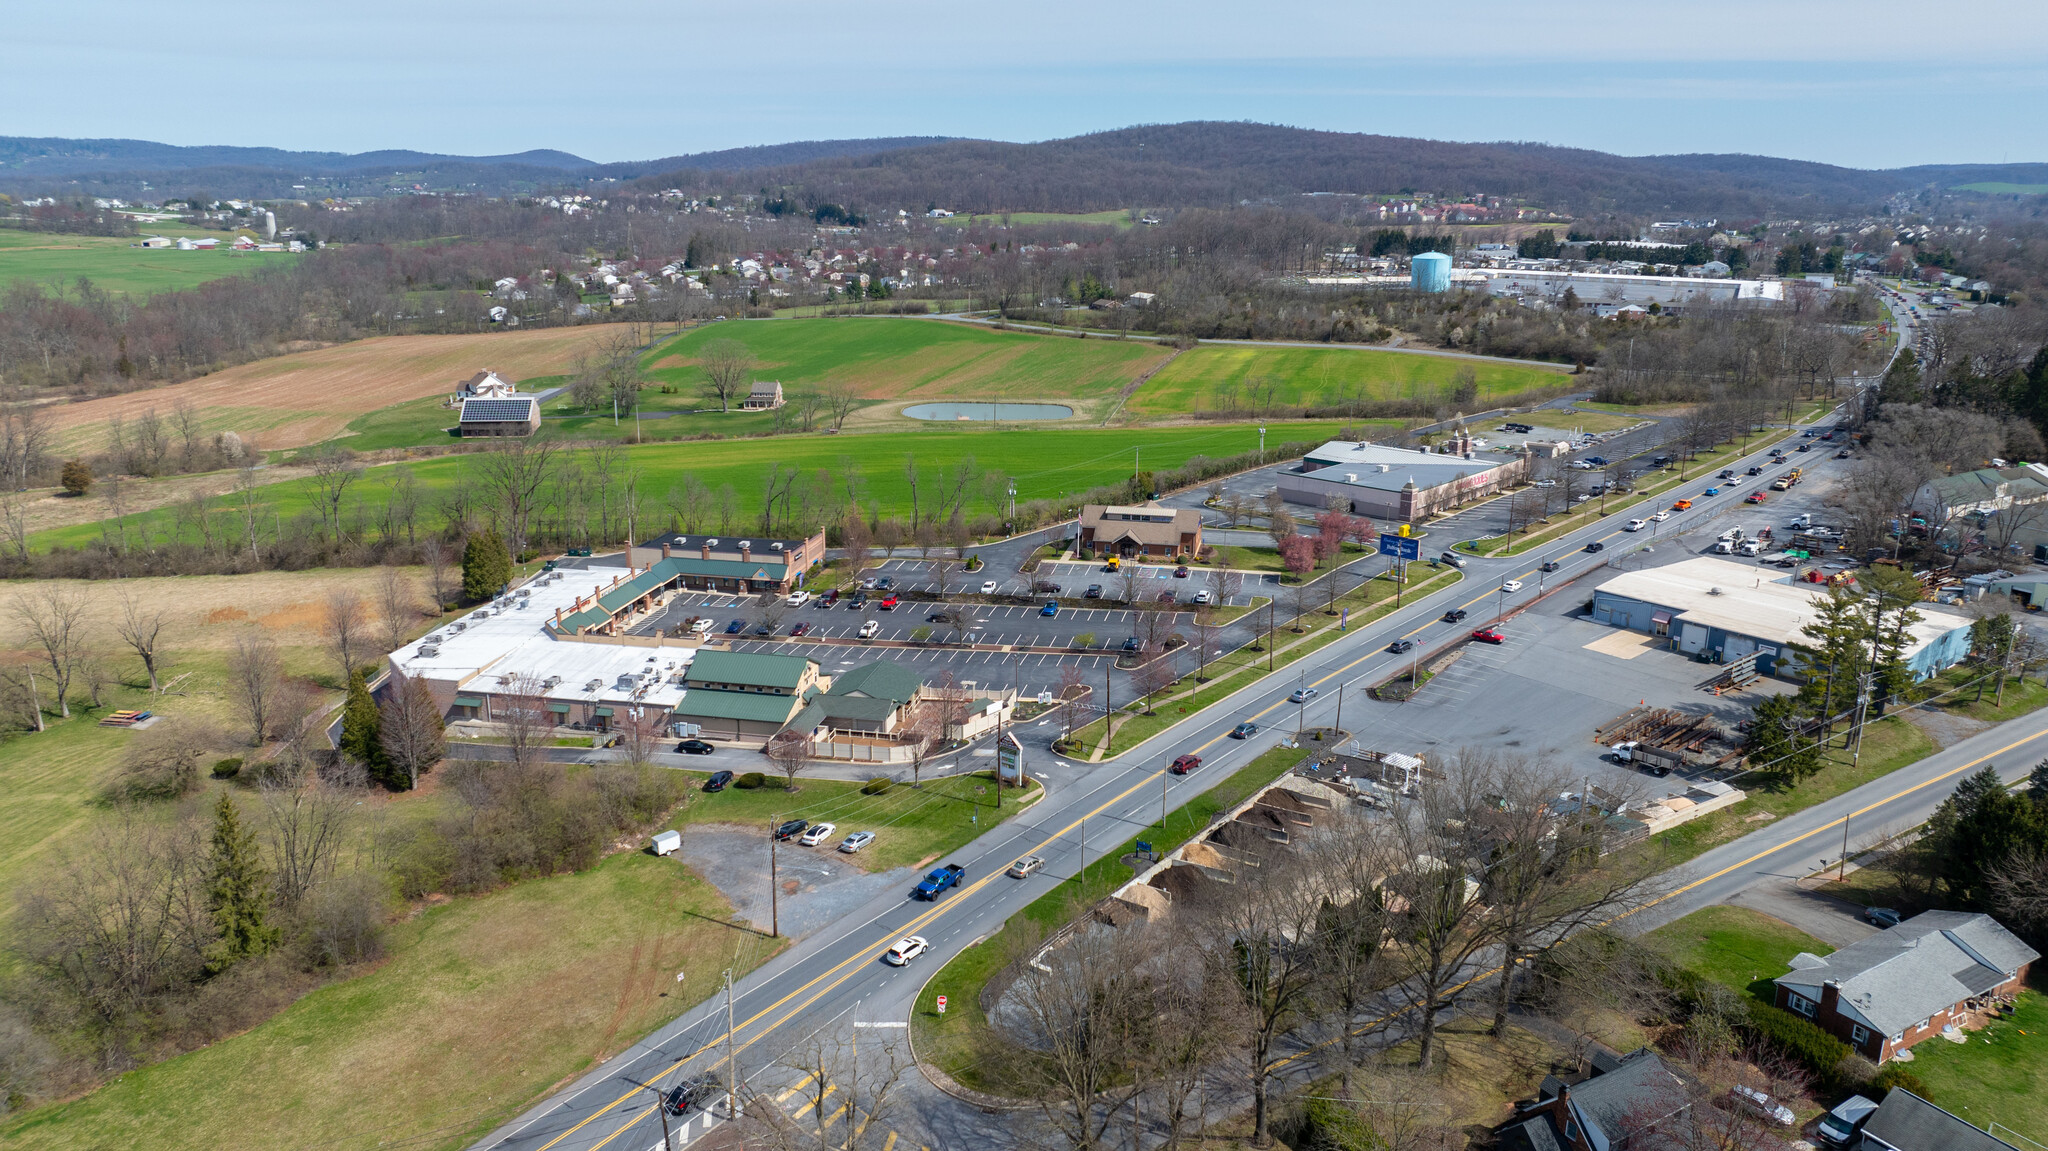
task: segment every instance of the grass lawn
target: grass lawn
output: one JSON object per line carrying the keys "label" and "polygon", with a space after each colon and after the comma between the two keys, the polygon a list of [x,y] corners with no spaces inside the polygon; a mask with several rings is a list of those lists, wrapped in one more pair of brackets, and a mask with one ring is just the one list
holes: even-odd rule
{"label": "grass lawn", "polygon": [[1742,802],[1651,837],[1668,854],[1672,863],[1695,857],[1706,850],[1757,829],[1761,821],[1751,822],[1748,817],[1760,814],[1783,817],[1870,782],[1934,752],[1935,744],[1922,730],[1894,714],[1866,727],[1860,765],[1852,766],[1852,754],[1836,745],[1825,752],[1826,766],[1806,779],[1788,786],[1774,776],[1754,776],[1731,781],[1749,793]]}
{"label": "grass lawn", "polygon": [[[649,511],[660,508],[668,490],[692,473],[713,492],[729,484],[734,490],[741,528],[757,519],[765,479],[776,464],[796,465],[806,477],[826,469],[839,486],[850,469],[863,475],[863,509],[890,515],[907,512],[911,501],[906,465],[913,457],[926,476],[971,458],[983,471],[1002,471],[1016,482],[1018,501],[1070,496],[1129,476],[1133,448],[1142,449],[1146,468],[1173,468],[1198,455],[1223,457],[1257,448],[1257,426],[1233,425],[1139,429],[1066,428],[1023,431],[940,425],[918,431],[837,436],[817,435],[630,446],[626,457],[639,472]],[[475,462],[450,456],[413,461],[408,466],[427,502],[458,483]],[[291,518],[312,512],[312,483],[303,477],[262,488],[263,518]],[[386,503],[394,480],[393,468],[371,468],[349,493],[352,508],[359,492],[366,513],[372,515]],[[81,524],[38,531],[30,539],[33,547],[76,546],[101,536],[98,524]],[[161,509],[128,516],[131,533],[146,525],[156,539],[179,530],[177,509]],[[1304,440],[1324,440],[1341,426],[1333,422],[1289,425],[1287,434]],[[986,485],[982,498],[968,503],[970,515],[1006,506],[1001,485]],[[731,534],[731,525],[718,525],[719,534]]]}
{"label": "grass lawn", "polygon": [[1790,970],[1790,957],[1802,951],[1823,956],[1832,952],[1833,947],[1774,917],[1741,907],[1715,906],[1696,911],[1649,933],[1645,938],[1677,964],[1738,991],[1745,991],[1766,1004],[1773,999],[1770,981]]}
{"label": "grass lawn", "polygon": [[[106,237],[34,232],[0,227],[0,285],[24,280],[67,289],[81,276],[105,291],[141,299],[158,292],[188,288],[226,276],[246,274],[268,267],[287,267],[301,255],[283,252],[235,253],[227,249],[232,235],[171,226],[159,229],[144,227],[140,236]],[[142,249],[134,246],[146,235],[211,237],[221,240],[221,247],[211,250]]]}
{"label": "grass lawn", "polygon": [[1177,357],[1132,394],[1124,410],[1142,418],[1249,407],[1254,401],[1251,382],[1264,376],[1277,382],[1270,406],[1283,415],[1308,407],[1331,406],[1356,399],[1436,401],[1448,393],[1460,371],[1468,368],[1475,374],[1480,400],[1569,386],[1569,375],[1562,369],[1343,347],[1318,348],[1201,345]]}
{"label": "grass lawn", "polygon": [[[1000,811],[988,772],[928,779],[920,789],[901,783],[876,796],[862,795],[860,782],[800,778],[798,793],[781,791],[779,774],[769,774],[770,786],[752,790],[733,788],[710,794],[695,789],[677,824],[741,824],[760,828],[764,836],[774,822],[799,818],[835,824],[838,829],[830,845],[814,849],[791,846],[791,851],[829,850],[852,831],[871,830],[878,834],[870,848],[848,858],[870,872],[902,867],[957,849],[1003,819],[1016,814],[1043,789],[1034,780],[1026,791],[1005,789]],[[950,756],[926,765],[929,772],[953,765]],[[707,773],[691,772],[700,781]]]}
{"label": "grass lawn", "polygon": [[[90,1095],[11,1118],[0,1126],[0,1141],[15,1149],[91,1149],[117,1147],[235,1151],[298,1145],[313,1131],[322,1145],[458,1148],[718,989],[720,970],[750,971],[784,943],[724,924],[731,909],[713,887],[673,861],[630,852],[612,857],[588,872],[522,884],[496,894],[437,905],[392,928],[392,957],[361,976],[317,990],[255,1029],[201,1050],[126,1074]],[[674,995],[676,971],[687,971],[689,981]]]}
{"label": "grass lawn", "polygon": [[786,390],[848,384],[869,400],[894,402],[921,399],[1017,399],[1110,397],[1172,353],[1152,343],[1105,340],[1079,340],[905,317],[843,317],[815,319],[735,321],[698,327],[656,348],[642,360],[652,381],[677,386],[679,403],[695,407],[705,377],[698,357],[707,342],[731,338],[746,344],[758,358],[754,378],[781,380]]}
{"label": "grass lawn", "polygon": [[1956,1045],[1937,1039],[1915,1044],[1910,1069],[1925,1082],[1932,1101],[1980,1129],[1994,1122],[2011,1130],[1998,1133],[2009,1138],[2012,1130],[2033,1139],[2048,1131],[2048,999],[2037,989],[2020,994],[2014,1016],[1969,1034],[1967,1043]]}
{"label": "grass lawn", "polygon": [[[1222,544],[1215,546],[1216,566],[1249,571],[1284,573],[1287,569],[1276,548]],[[1342,549],[1347,562],[1356,557],[1368,554],[1371,549],[1347,542]]]}
{"label": "grass lawn", "polygon": [[1957,190],[1973,191],[1990,194],[2016,194],[2033,195],[2048,194],[2048,184],[2024,184],[1996,181],[1988,181],[1955,186]]}
{"label": "grass lawn", "polygon": [[[1211,817],[1236,805],[1261,787],[1285,774],[1305,757],[1303,751],[1274,748],[1218,782],[1216,786],[1172,810],[1164,827],[1157,821],[1131,835],[1124,846],[1090,863],[1079,875],[1066,878],[1006,922],[998,933],[967,948],[942,968],[921,990],[912,1015],[912,1035],[920,1056],[972,1088],[1000,1094],[1000,1084],[985,1080],[977,1071],[979,1049],[989,1030],[979,1002],[982,987],[1017,954],[1129,880],[1136,873],[1120,860],[1142,839],[1161,851],[1171,851],[1208,826]],[[949,996],[948,1013],[940,1016],[935,1003],[937,995]]]}

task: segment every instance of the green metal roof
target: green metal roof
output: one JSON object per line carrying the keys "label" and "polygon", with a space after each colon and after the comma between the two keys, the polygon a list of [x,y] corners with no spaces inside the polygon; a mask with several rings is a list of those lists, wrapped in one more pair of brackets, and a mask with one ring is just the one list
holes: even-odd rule
{"label": "green metal roof", "polygon": [[571,705],[565,702],[551,702],[546,705],[549,712],[562,713],[568,713],[571,709]]}
{"label": "green metal roof", "polygon": [[789,717],[799,701],[794,695],[775,695],[701,689],[688,689],[672,710],[675,715],[692,719],[707,718],[782,723]]}
{"label": "green metal roof", "polygon": [[597,606],[565,616],[560,626],[563,631],[573,634],[582,627],[603,625],[619,611],[643,596],[660,588],[679,576],[700,576],[779,583],[788,573],[788,565],[780,560],[759,562],[731,560],[705,560],[697,557],[675,556],[656,562],[644,571],[597,595]]}
{"label": "green metal roof", "polygon": [[609,707],[598,707],[594,709],[593,715],[597,717],[611,717],[614,713],[614,709]]}
{"label": "green metal roof", "polygon": [[828,693],[814,700],[809,709],[821,709],[825,715],[836,718],[857,719],[879,722],[886,719],[898,706],[896,702],[886,698],[863,696],[842,696],[835,693]]}
{"label": "green metal roof", "polygon": [[834,697],[861,695],[890,700],[898,704],[905,703],[915,698],[922,685],[921,679],[907,667],[887,659],[880,659],[855,668],[834,677],[827,696]]}
{"label": "green metal roof", "polygon": [[810,661],[802,656],[736,652],[700,649],[688,666],[687,679],[692,682],[741,684],[749,686],[775,687],[793,691],[802,681]]}
{"label": "green metal roof", "polygon": [[454,706],[473,707],[482,707],[483,701],[480,697],[458,695],[454,699]]}

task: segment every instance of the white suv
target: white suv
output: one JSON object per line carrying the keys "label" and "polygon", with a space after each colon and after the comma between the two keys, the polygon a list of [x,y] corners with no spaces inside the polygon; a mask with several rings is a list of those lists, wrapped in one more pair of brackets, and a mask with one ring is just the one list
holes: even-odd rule
{"label": "white suv", "polygon": [[871,639],[876,637],[879,633],[881,626],[877,620],[869,620],[862,625],[857,633],[859,639]]}

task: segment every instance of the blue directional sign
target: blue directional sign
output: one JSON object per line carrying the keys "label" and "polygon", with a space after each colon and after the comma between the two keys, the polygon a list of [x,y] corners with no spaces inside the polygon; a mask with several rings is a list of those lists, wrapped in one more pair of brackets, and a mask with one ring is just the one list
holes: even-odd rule
{"label": "blue directional sign", "polygon": [[1405,560],[1415,560],[1419,558],[1419,537],[1405,537],[1389,533],[1381,533],[1378,538],[1377,553]]}

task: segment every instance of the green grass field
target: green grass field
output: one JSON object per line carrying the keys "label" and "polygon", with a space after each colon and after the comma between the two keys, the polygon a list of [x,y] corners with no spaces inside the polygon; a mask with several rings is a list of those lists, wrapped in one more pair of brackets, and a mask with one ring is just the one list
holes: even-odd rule
{"label": "green grass field", "polygon": [[[842,478],[850,467],[861,474],[866,492],[862,507],[892,515],[909,510],[910,489],[905,463],[913,456],[922,471],[954,465],[971,456],[981,469],[1000,470],[1016,482],[1018,501],[1076,495],[1096,485],[1114,483],[1130,474],[1133,450],[1140,449],[1139,464],[1148,469],[1175,467],[1198,455],[1223,457],[1257,449],[1257,427],[1238,425],[1142,429],[996,430],[937,425],[922,431],[838,436],[819,435],[633,446],[627,457],[639,470],[649,510],[662,509],[666,492],[691,473],[714,491],[729,483],[737,495],[741,521],[719,529],[722,534],[757,521],[765,478],[776,464],[795,465],[808,475],[825,468]],[[407,466],[429,497],[457,483],[474,462],[455,456],[410,462]],[[268,514],[290,518],[311,510],[312,482],[302,478],[262,489]],[[347,497],[353,502],[359,489],[367,513],[386,502],[394,476],[393,468],[372,468]],[[101,536],[99,523],[50,529],[32,536],[32,546],[78,545]],[[174,530],[175,508],[128,516],[130,527],[161,534]],[[1331,437],[1341,426],[1335,423],[1301,423],[1285,428],[1287,438],[1314,442]],[[969,507],[971,515],[996,510],[986,496]]]}
{"label": "green grass field", "polygon": [[647,393],[645,403],[674,399],[676,408],[700,407],[704,376],[696,357],[707,342],[730,337],[745,344],[758,356],[755,378],[781,380],[786,390],[850,383],[864,398],[876,401],[958,398],[1090,398],[1111,396],[1170,353],[1152,343],[1074,339],[996,330],[947,322],[897,317],[845,317],[817,319],[736,321],[699,327],[653,350],[644,360],[651,380],[679,386],[673,398]]}
{"label": "green grass field", "polygon": [[222,240],[222,247],[208,251],[133,248],[142,237],[102,237],[33,232],[0,228],[0,285],[25,280],[48,286],[69,286],[82,275],[105,291],[141,298],[158,292],[188,288],[215,279],[285,265],[300,258],[298,254],[279,252],[238,254],[227,250],[228,235],[173,227],[165,230],[144,229],[144,235],[209,236]]}
{"label": "green grass field", "polygon": [[1980,1129],[1994,1122],[2007,1129],[1997,1134],[2008,1138],[2015,1131],[2033,1138],[2048,1130],[2048,999],[2037,989],[2019,995],[2015,1015],[1970,1034],[1966,1043],[1958,1045],[1935,1039],[1914,1045],[1911,1069],[1926,1085],[1930,1100]]}
{"label": "green grass field", "polygon": [[1331,406],[1357,399],[1435,402],[1449,392],[1460,369],[1471,368],[1479,389],[1475,409],[1488,407],[1490,398],[1570,385],[1569,374],[1540,367],[1463,360],[1359,348],[1252,347],[1204,345],[1182,354],[1133,393],[1125,409],[1138,416],[1161,417],[1201,411],[1248,410],[1254,402],[1254,381],[1269,378],[1276,382],[1270,407],[1284,415],[1308,407]]}
{"label": "green grass field", "polygon": [[0,1140],[12,1149],[85,1149],[115,1147],[240,1151],[298,1145],[313,1131],[323,1147],[374,1148],[397,1142],[421,1149],[459,1147],[717,990],[721,969],[748,972],[784,944],[724,922],[731,908],[712,886],[672,860],[626,852],[584,873],[524,883],[493,894],[431,906],[391,927],[391,958],[363,975],[321,988],[248,1032],[174,1059],[132,1071],[85,1097],[29,1112],[0,1125]]}
{"label": "green grass field", "polygon": [[[829,850],[848,834],[865,829],[878,835],[870,848],[850,858],[865,869],[875,871],[913,865],[928,857],[955,850],[1002,819],[1015,814],[1040,789],[1035,782],[1028,792],[1005,791],[999,811],[988,773],[928,779],[920,789],[900,784],[877,796],[863,795],[860,782],[799,778],[799,792],[782,791],[780,775],[768,772],[769,786],[751,790],[731,788],[710,795],[697,790],[681,818],[681,824],[725,823],[758,826],[764,834],[773,821],[796,819],[833,823],[838,830],[830,846],[809,849],[792,845],[788,850],[799,854]],[[950,757],[926,764],[927,775],[952,765]],[[692,773],[700,781],[706,773]]]}
{"label": "green grass field", "polygon": [[1738,991],[1745,991],[1767,1003],[1771,1000],[1769,980],[1790,971],[1790,958],[1802,951],[1825,956],[1834,948],[1775,917],[1739,907],[1717,906],[1696,911],[1649,933],[1646,939],[1681,966]]}

